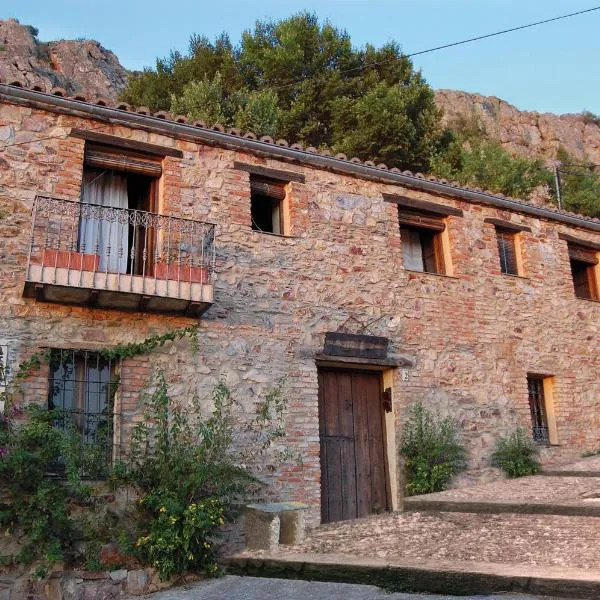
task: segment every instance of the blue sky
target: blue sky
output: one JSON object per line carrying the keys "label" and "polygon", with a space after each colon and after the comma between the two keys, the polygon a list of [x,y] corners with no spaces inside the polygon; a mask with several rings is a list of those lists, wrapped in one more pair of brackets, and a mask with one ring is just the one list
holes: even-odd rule
{"label": "blue sky", "polygon": [[[369,42],[379,45],[393,39],[399,41],[405,52],[411,52],[599,5],[600,0],[409,0],[253,0],[178,0],[174,3],[133,0],[3,0],[0,4],[0,18],[14,17],[39,28],[41,40],[84,37],[96,39],[116,53],[126,68],[136,69],[153,64],[156,56],[164,56],[172,49],[185,50],[190,35],[195,32],[212,37],[225,29],[235,42],[243,30],[251,28],[257,18],[281,18],[305,9],[313,11],[349,32],[356,46]],[[432,87],[458,89],[501,97],[521,109],[557,113],[578,112],[584,109],[600,114],[600,34],[600,10],[589,14],[419,57],[414,60]]]}

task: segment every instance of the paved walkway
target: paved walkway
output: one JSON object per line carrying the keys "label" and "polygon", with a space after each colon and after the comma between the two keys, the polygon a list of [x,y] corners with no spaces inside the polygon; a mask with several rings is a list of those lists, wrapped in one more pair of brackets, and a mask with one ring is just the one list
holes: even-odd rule
{"label": "paved walkway", "polygon": [[332,583],[311,582],[307,581],[228,576],[220,579],[197,583],[187,588],[176,588],[153,594],[147,598],[151,600],[318,600],[322,599],[331,600],[525,600],[559,600],[546,597],[505,594],[494,596],[463,596],[459,597],[449,596],[395,593],[389,594],[372,586]]}
{"label": "paved walkway", "polygon": [[537,566],[570,567],[597,570],[600,565],[600,517],[576,517],[503,514],[496,515],[444,512],[387,514],[321,526],[309,533],[305,541],[299,546],[280,546],[280,553],[340,554],[392,560],[470,561]]}

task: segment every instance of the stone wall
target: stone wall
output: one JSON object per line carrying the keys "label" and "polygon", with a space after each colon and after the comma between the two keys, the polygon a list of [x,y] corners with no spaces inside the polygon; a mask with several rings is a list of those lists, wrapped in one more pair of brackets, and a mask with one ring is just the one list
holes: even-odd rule
{"label": "stone wall", "polygon": [[[320,170],[75,117],[6,104],[0,106],[0,143],[13,146],[0,151],[0,344],[8,343],[13,365],[40,347],[99,348],[132,341],[194,323],[185,317],[113,311],[39,303],[22,297],[29,240],[30,213],[35,195],[40,192],[74,200],[79,198],[84,141],[68,136],[70,128],[93,129],[103,133],[181,149],[184,158],[165,157],[159,203],[164,213],[217,222],[215,303],[200,320],[200,352],[194,356],[185,340],[123,365],[122,390],[123,412],[134,420],[144,392],[158,368],[164,370],[175,399],[206,398],[220,377],[224,377],[248,415],[260,397],[280,376],[286,379],[288,443],[303,456],[302,466],[292,462],[283,466],[273,481],[275,494],[282,499],[308,502],[317,518],[320,499],[319,433],[316,353],[322,350],[325,332],[347,329],[389,337],[391,353],[411,357],[415,367],[393,373],[393,401],[398,434],[408,405],[417,399],[457,418],[470,452],[471,475],[487,471],[495,439],[518,424],[530,425],[526,380],[527,372],[554,375],[559,446],[544,450],[547,461],[563,461],[598,447],[600,400],[598,338],[600,303],[574,298],[566,244],[556,236],[560,230],[591,240],[594,234],[549,221]],[[454,275],[450,277],[403,270],[397,208],[381,198],[384,191],[462,208],[465,216],[447,218]],[[251,230],[249,174],[233,168],[234,160],[303,173],[306,182],[289,184],[291,231],[285,238]],[[509,219],[533,229],[522,234],[526,277],[501,276],[494,227],[483,222],[486,217]],[[46,402],[46,374],[41,372],[26,382],[25,398]]]}

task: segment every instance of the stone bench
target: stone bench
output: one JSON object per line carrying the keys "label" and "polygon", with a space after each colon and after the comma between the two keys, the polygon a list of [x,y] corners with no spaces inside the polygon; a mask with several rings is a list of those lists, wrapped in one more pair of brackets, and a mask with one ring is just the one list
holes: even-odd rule
{"label": "stone bench", "polygon": [[244,516],[244,529],[247,548],[251,550],[263,550],[274,551],[278,549],[279,544],[298,544],[304,539],[305,525],[304,511],[310,507],[299,502],[285,502],[283,503],[254,504],[246,506]]}

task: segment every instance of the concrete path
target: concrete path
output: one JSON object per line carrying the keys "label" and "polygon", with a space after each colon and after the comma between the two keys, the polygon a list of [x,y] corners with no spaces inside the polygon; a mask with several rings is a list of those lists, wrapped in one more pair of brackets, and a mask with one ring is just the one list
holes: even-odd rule
{"label": "concrete path", "polygon": [[389,594],[373,586],[277,579],[227,576],[223,578],[197,583],[186,588],[176,588],[147,596],[148,600],[318,600],[322,599],[331,600],[543,600],[559,600],[555,598],[506,594],[493,596],[464,596],[458,597],[450,596],[395,593]]}

